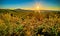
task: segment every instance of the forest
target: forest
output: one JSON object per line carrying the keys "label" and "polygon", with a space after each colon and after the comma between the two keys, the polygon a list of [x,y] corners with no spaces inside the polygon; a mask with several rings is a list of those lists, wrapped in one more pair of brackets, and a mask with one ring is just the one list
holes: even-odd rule
{"label": "forest", "polygon": [[32,10],[27,10],[17,9],[13,10],[7,9],[0,9],[0,36],[60,36],[60,11],[54,11],[48,10],[50,11],[46,10],[41,10],[40,13],[36,11],[36,12]]}

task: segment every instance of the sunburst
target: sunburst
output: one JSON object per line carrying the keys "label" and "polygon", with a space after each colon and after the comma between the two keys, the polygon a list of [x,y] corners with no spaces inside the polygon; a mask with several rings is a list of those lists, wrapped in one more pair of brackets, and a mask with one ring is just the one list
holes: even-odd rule
{"label": "sunburst", "polygon": [[35,5],[35,10],[36,12],[40,12],[40,5],[37,1]]}

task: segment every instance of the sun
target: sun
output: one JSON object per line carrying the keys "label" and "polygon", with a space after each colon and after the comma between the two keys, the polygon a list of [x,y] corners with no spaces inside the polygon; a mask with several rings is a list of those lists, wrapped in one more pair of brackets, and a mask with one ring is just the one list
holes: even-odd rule
{"label": "sun", "polygon": [[36,12],[40,12],[40,5],[37,1],[37,3],[35,3],[35,10]]}
{"label": "sun", "polygon": [[40,6],[38,4],[36,7],[36,10],[40,10]]}

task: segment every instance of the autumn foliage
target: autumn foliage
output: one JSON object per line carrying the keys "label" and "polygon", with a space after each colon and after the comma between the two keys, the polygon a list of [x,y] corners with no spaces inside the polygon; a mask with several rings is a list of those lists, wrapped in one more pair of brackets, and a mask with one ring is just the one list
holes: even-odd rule
{"label": "autumn foliage", "polygon": [[30,11],[26,12],[28,11],[23,12],[25,11],[21,12],[23,11],[11,10],[10,11],[6,10],[2,11],[4,10],[0,10],[0,36],[60,36],[60,13],[59,15],[60,12],[55,11],[54,13],[53,11],[49,12],[50,11],[46,12],[45,11],[43,12],[39,12],[41,13],[36,12],[36,14],[34,11]]}

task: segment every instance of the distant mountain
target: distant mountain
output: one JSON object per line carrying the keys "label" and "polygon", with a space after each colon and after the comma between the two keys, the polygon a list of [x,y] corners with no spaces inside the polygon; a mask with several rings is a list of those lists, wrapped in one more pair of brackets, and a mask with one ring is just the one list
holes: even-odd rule
{"label": "distant mountain", "polygon": [[[30,10],[18,9],[10,10],[12,9],[0,9],[0,12],[11,12],[9,11],[14,12],[34,12],[34,10]],[[40,12],[60,12],[60,11],[48,10],[40,10]]]}

